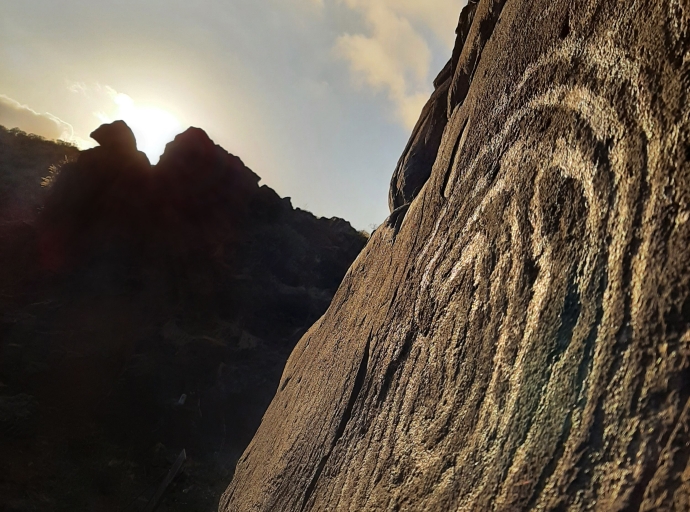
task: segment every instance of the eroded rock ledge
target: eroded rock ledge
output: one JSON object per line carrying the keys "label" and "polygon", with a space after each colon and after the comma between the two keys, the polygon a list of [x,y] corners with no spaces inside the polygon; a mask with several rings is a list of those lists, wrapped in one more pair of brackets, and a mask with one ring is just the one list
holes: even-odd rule
{"label": "eroded rock ledge", "polygon": [[688,252],[690,237],[690,58],[690,7],[677,0],[651,0],[624,4],[611,0],[481,0],[463,13],[453,58],[441,76],[392,181],[391,208],[403,213],[377,231],[350,270],[325,316],[303,337],[289,359],[279,389],[219,506],[222,511],[386,510],[688,510],[690,506],[690,300]]}

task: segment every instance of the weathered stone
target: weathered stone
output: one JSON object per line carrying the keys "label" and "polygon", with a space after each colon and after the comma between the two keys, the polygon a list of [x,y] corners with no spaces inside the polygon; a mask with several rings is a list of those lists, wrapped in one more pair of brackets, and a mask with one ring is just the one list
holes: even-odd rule
{"label": "weathered stone", "polygon": [[401,218],[378,229],[347,275],[328,311],[299,342],[285,368],[280,387],[219,506],[222,511],[389,510],[602,510],[688,510],[690,503],[690,266],[688,260],[690,221],[690,6],[677,0],[649,0],[625,4],[611,0],[480,0],[448,90],[450,114],[429,179]]}

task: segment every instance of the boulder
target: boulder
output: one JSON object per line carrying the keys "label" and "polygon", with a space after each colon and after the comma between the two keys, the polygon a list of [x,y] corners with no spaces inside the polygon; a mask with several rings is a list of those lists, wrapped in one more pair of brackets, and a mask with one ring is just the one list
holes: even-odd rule
{"label": "boulder", "polygon": [[124,152],[130,152],[138,150],[135,136],[129,126],[123,120],[118,120],[108,124],[104,124],[91,133],[90,137],[96,141],[102,148],[116,150]]}
{"label": "boulder", "polygon": [[469,27],[441,81],[448,94],[434,93],[406,152],[409,158],[418,142],[432,155],[439,125],[448,117],[435,156],[417,160],[428,179],[397,218],[378,229],[346,275],[327,313],[305,334],[291,354],[277,392],[220,503],[220,511],[401,510],[449,511],[594,510],[688,510],[690,506],[690,145],[690,7],[676,0],[644,0],[623,5],[613,0],[481,0],[465,10]]}

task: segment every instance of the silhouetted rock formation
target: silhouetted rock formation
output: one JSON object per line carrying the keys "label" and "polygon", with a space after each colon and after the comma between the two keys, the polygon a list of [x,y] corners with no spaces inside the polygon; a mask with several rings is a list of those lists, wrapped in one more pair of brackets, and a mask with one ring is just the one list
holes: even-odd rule
{"label": "silhouetted rock formation", "polygon": [[287,364],[279,388],[222,501],[221,511],[396,510],[444,511],[595,510],[689,510],[690,504],[690,266],[687,259],[690,239],[690,59],[690,9],[676,0],[647,0],[626,5],[610,0],[482,0],[463,11],[452,62],[443,72],[394,177],[391,192],[392,219],[377,230],[348,273],[328,311],[298,343]]}
{"label": "silhouetted rock formation", "polygon": [[132,131],[126,123],[120,119],[111,123],[102,125],[90,134],[90,137],[99,143],[101,150],[117,152],[124,154],[132,154],[137,152],[137,148],[136,139]]}
{"label": "silhouetted rock formation", "polygon": [[[95,510],[93,502],[122,505],[147,488],[166,460],[185,448],[190,458],[183,483],[172,489],[164,510],[209,510],[225,487],[237,459],[254,432],[275,390],[287,356],[298,339],[325,311],[346,271],[367,240],[344,220],[319,218],[293,207],[267,186],[259,186],[260,178],[235,157],[213,143],[204,131],[192,127],[169,144],[156,167],[138,150],[130,128],[118,121],[92,133],[101,146],[81,152],[76,161],[65,163],[55,175],[39,216],[15,221],[22,227],[7,232],[0,278],[0,460],[0,503],[17,503],[31,510]],[[19,466],[33,475],[29,491],[43,500],[28,501],[16,471]],[[27,471],[27,459],[36,463]]]}

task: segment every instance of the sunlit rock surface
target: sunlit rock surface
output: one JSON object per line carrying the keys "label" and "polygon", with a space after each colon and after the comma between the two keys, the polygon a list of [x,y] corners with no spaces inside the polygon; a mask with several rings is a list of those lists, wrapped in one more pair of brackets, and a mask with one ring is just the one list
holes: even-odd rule
{"label": "sunlit rock surface", "polygon": [[690,265],[687,258],[690,239],[690,6],[677,0],[653,0],[625,3],[608,0],[482,0],[463,16],[471,22],[422,117],[400,165],[433,148],[440,125],[445,125],[434,159],[421,158],[413,176],[430,175],[416,196],[403,190],[407,178],[394,177],[391,194],[392,219],[378,229],[350,270],[325,316],[303,337],[289,359],[277,393],[220,504],[221,511],[392,510],[602,510],[688,510],[690,506],[690,362]]}

